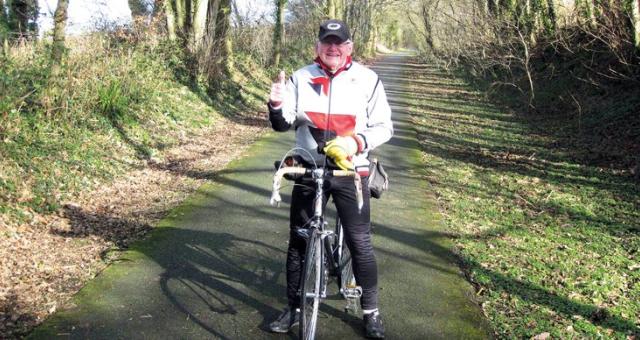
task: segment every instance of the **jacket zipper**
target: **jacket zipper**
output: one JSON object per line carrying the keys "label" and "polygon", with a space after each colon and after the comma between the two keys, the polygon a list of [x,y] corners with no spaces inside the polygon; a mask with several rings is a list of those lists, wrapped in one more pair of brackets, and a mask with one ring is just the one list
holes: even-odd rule
{"label": "jacket zipper", "polygon": [[[324,144],[325,146],[328,141],[329,129],[330,125],[331,113],[332,88],[333,74],[332,74],[327,77],[329,77],[328,102],[327,121],[325,129],[324,138]],[[324,154],[324,163],[323,167],[326,167],[327,163],[327,158],[328,158],[326,154]]]}

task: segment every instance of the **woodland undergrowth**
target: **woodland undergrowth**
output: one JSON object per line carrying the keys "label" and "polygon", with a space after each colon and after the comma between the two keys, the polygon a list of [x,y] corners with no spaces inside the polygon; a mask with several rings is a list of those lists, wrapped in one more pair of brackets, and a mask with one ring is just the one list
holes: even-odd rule
{"label": "woodland undergrowth", "polygon": [[6,55],[0,56],[0,233],[0,338],[21,337],[51,313],[64,306],[69,297],[113,259],[113,253],[127,248],[130,243],[143,237],[166,211],[180,202],[213,172],[220,169],[241,152],[265,131],[265,120],[258,113],[262,109],[269,82],[266,70],[258,65],[251,56],[237,53],[233,72],[213,84],[198,76],[183,49],[153,33],[133,36],[123,32],[103,32],[67,40],[69,55],[58,69],[50,66],[49,46],[41,40],[10,47]]}
{"label": "woodland undergrowth", "polygon": [[[484,310],[500,338],[606,338],[635,339],[640,333],[640,244],[638,224],[640,207],[640,62],[638,50],[623,37],[605,39],[583,29],[568,29],[528,46],[526,59],[520,40],[513,44],[483,44],[481,49],[460,55],[445,54],[428,59],[444,68],[426,68],[421,77],[427,79],[441,79],[441,88],[414,89],[425,99],[417,99],[414,118],[423,148],[430,179],[438,195],[448,226],[458,234],[456,249],[469,279],[476,287]],[[504,55],[512,56],[508,63]]]}

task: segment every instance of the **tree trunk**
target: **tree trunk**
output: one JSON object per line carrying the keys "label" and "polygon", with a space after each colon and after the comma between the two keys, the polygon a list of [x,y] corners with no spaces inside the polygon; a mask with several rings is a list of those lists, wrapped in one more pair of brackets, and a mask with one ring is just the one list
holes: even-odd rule
{"label": "tree trunk", "polygon": [[166,21],[168,36],[171,41],[175,41],[177,38],[176,26],[177,26],[174,2],[173,0],[165,0],[163,4],[164,4],[165,13],[167,22]]}
{"label": "tree trunk", "polygon": [[364,19],[362,27],[363,31],[363,35],[364,41],[361,43],[364,47],[364,55],[368,57],[373,56],[375,52],[372,46],[375,42],[375,27],[374,20],[373,1],[370,0],[366,2],[365,9]]}
{"label": "tree trunk", "polygon": [[150,15],[149,10],[146,4],[146,1],[140,0],[128,0],[129,10],[130,8],[132,18],[133,18]]}
{"label": "tree trunk", "polygon": [[243,28],[246,24],[239,10],[237,5],[237,1],[232,1],[232,10],[237,24],[239,28]]}
{"label": "tree trunk", "polygon": [[173,0],[175,7],[174,6],[175,12],[174,10],[176,21],[176,32],[179,36],[183,36],[183,33],[185,30],[186,13],[185,8],[185,1],[183,0]]}
{"label": "tree trunk", "polygon": [[545,29],[548,34],[552,34],[557,31],[558,24],[558,20],[556,10],[556,0],[546,0],[546,10],[544,18]]}
{"label": "tree trunk", "polygon": [[375,24],[371,24],[371,32],[369,40],[369,46],[368,51],[370,56],[371,56],[375,55],[376,51],[376,47],[378,39],[378,28]]}
{"label": "tree trunk", "polygon": [[192,30],[192,23],[193,7],[192,0],[173,0],[175,5],[174,10],[176,26],[176,33],[179,38],[182,39],[183,43],[187,44],[191,36]]}
{"label": "tree trunk", "polygon": [[634,43],[636,47],[636,48],[640,48],[640,0],[632,0],[631,7],[631,18],[633,25],[633,31]]}
{"label": "tree trunk", "polygon": [[217,23],[218,13],[220,5],[220,0],[209,0],[208,10],[207,29],[207,34],[208,44],[211,45],[215,36],[216,29],[217,27]]}
{"label": "tree trunk", "polygon": [[229,34],[230,26],[231,0],[220,0],[219,7],[217,12],[215,38],[214,40],[217,45],[221,47],[218,56],[217,63],[221,71],[226,75],[230,75],[233,67],[233,62],[232,39],[231,34]]}
{"label": "tree trunk", "polygon": [[490,15],[494,16],[492,17],[497,17],[499,14],[499,4],[498,0],[487,0],[487,9]]}
{"label": "tree trunk", "polygon": [[336,1],[338,0],[327,0],[326,13],[327,17],[332,19],[337,18],[336,13]]}
{"label": "tree trunk", "polygon": [[0,0],[0,25],[5,25],[7,22],[7,18],[5,10],[5,5],[4,0]]}
{"label": "tree trunk", "polygon": [[4,0],[0,0],[0,36],[3,37],[9,29],[9,25],[7,16],[5,10],[5,5]]}
{"label": "tree trunk", "polygon": [[537,34],[541,25],[539,18],[540,13],[537,9],[532,2],[535,1],[541,1],[539,0],[525,0],[525,13],[524,19],[527,29],[529,37],[529,40],[532,46],[535,46],[537,42]]}
{"label": "tree trunk", "polygon": [[11,29],[20,38],[24,37],[28,30],[28,18],[27,14],[28,10],[28,5],[26,1],[22,0],[14,0],[9,2],[9,14]]}
{"label": "tree trunk", "polygon": [[503,0],[505,1],[501,1],[501,13],[505,18],[509,16],[516,16],[516,1],[514,0]]}
{"label": "tree trunk", "polygon": [[5,11],[5,7],[4,0],[0,0],[0,42],[2,45],[3,56],[8,54],[8,41],[9,25],[7,16]]}
{"label": "tree trunk", "polygon": [[[478,0],[474,2],[476,4],[478,9],[479,9],[482,16],[487,16],[490,12],[490,0]],[[474,9],[474,17],[477,15]]]}
{"label": "tree trunk", "polygon": [[67,12],[69,0],[59,0],[54,16],[53,42],[52,51],[52,60],[54,64],[60,64],[62,60],[63,55],[65,51],[65,30],[67,19]]}
{"label": "tree trunk", "polygon": [[192,32],[192,38],[191,45],[192,51],[196,51],[200,49],[203,45],[207,24],[208,10],[209,0],[193,0],[197,2],[194,7],[195,11],[193,15]]}
{"label": "tree trunk", "polygon": [[[39,13],[38,0],[12,0],[7,2],[9,15],[8,16],[8,20],[9,27],[12,32],[17,33],[18,38],[28,38],[37,34],[37,26],[36,24]],[[35,32],[36,34],[30,34]]]}
{"label": "tree trunk", "polygon": [[596,21],[595,8],[593,0],[580,0],[575,2],[579,11],[579,18],[583,18],[587,25],[594,27],[596,26]]}
{"label": "tree trunk", "polygon": [[435,49],[433,38],[433,31],[431,23],[431,11],[429,7],[429,4],[423,3],[422,8],[422,18],[425,31],[425,41],[427,45],[431,50],[432,52],[436,50]]}
{"label": "tree trunk", "polygon": [[287,0],[276,0],[276,20],[274,29],[273,44],[273,66],[276,67],[279,65],[284,44],[284,11],[286,6]]}
{"label": "tree trunk", "polygon": [[345,13],[344,15],[345,8],[345,4],[344,1],[338,0],[334,0],[335,6],[335,16],[334,18],[342,20],[344,20]]}

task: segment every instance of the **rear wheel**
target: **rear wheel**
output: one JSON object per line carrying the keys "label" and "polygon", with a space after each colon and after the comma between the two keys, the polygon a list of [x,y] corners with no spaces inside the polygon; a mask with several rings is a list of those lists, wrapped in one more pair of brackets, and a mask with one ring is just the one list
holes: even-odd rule
{"label": "rear wheel", "polygon": [[352,258],[347,244],[342,240],[342,250],[339,262],[340,290],[343,296],[347,300],[346,310],[353,314],[357,314],[360,302],[361,290],[357,285],[352,266]]}
{"label": "rear wheel", "polygon": [[355,278],[353,272],[351,255],[349,250],[345,243],[343,247],[342,255],[340,261],[340,265],[341,287],[342,289],[349,288],[355,288],[356,286]]}
{"label": "rear wheel", "polygon": [[300,339],[314,339],[317,324],[318,310],[320,302],[321,282],[321,276],[323,272],[322,263],[322,251],[320,234],[317,229],[313,229],[312,233],[310,237],[305,258],[305,263],[303,271],[304,275],[301,284],[301,321],[299,331]]}

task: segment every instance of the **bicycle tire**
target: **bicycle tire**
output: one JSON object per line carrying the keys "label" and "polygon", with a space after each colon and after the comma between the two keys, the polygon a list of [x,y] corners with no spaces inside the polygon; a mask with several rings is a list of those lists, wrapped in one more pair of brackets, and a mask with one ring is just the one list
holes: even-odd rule
{"label": "bicycle tire", "polygon": [[322,249],[320,233],[314,228],[308,242],[303,271],[304,273],[301,284],[301,317],[299,331],[299,338],[305,340],[313,340],[315,337],[320,300],[321,288],[321,276],[323,272]]}

